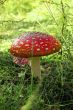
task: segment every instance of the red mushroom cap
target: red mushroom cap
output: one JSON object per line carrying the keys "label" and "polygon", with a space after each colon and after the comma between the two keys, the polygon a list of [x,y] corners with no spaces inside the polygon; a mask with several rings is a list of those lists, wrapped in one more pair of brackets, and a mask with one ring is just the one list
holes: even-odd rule
{"label": "red mushroom cap", "polygon": [[28,58],[25,58],[13,57],[13,62],[18,65],[21,66],[25,65],[26,64],[30,64],[28,62]]}
{"label": "red mushroom cap", "polygon": [[61,45],[60,41],[53,37],[53,36],[38,32],[29,32],[24,34],[19,38],[15,39],[15,40],[12,45],[10,49],[11,54],[14,56],[24,58],[34,57],[43,56],[47,55],[52,54],[59,51],[61,49]]}

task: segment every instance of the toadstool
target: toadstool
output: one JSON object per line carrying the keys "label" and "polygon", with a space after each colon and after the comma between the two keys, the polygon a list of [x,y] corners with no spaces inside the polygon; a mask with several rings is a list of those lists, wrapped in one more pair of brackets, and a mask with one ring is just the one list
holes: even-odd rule
{"label": "toadstool", "polygon": [[10,52],[13,56],[21,58],[28,58],[30,60],[31,68],[31,72],[33,75],[34,76],[39,78],[40,80],[41,76],[40,63],[40,57],[43,56],[49,55],[57,52],[61,49],[61,45],[60,41],[51,35],[45,34],[46,33],[36,32],[28,32],[22,35],[18,38],[17,37],[11,46],[10,51]]}
{"label": "toadstool", "polygon": [[14,57],[13,58],[13,62],[18,65],[20,66],[24,66],[25,64],[29,64],[29,62],[27,58]]}

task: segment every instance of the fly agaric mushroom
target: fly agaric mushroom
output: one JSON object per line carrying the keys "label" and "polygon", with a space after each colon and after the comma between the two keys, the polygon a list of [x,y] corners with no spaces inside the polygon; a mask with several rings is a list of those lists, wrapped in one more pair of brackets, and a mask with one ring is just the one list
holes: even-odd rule
{"label": "fly agaric mushroom", "polygon": [[40,78],[41,78],[40,62],[40,57],[43,56],[44,56],[58,52],[61,48],[61,44],[60,41],[53,37],[53,36],[45,34],[46,33],[34,32],[30,32],[23,34],[21,37],[16,39],[13,43],[10,49],[11,54],[14,56],[21,58],[28,58],[30,60],[31,68],[31,72],[33,75],[34,76]]}
{"label": "fly agaric mushroom", "polygon": [[28,59],[26,58],[14,57],[13,58],[13,62],[18,65],[20,66],[24,66],[25,64],[29,64]]}

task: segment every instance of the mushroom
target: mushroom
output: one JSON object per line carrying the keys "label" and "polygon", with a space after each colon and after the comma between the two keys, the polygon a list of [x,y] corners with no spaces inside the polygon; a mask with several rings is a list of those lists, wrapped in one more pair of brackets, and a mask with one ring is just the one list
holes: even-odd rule
{"label": "mushroom", "polygon": [[59,40],[55,38],[51,35],[45,34],[46,33],[36,32],[28,32],[20,36],[20,38],[16,38],[12,45],[11,44],[10,52],[13,56],[21,58],[28,58],[30,62],[31,68],[31,72],[34,77],[39,77],[37,78],[41,79],[41,75],[40,62],[40,58],[41,56],[45,56],[58,52],[61,48],[61,44]]}
{"label": "mushroom", "polygon": [[20,66],[24,66],[25,64],[29,64],[29,62],[27,58],[14,57],[13,58],[13,62],[18,65]]}

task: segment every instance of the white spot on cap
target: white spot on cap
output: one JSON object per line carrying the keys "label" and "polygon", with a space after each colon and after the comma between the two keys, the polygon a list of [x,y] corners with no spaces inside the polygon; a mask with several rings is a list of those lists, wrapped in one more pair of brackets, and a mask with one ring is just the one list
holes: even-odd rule
{"label": "white spot on cap", "polygon": [[55,50],[55,48],[52,49]]}
{"label": "white spot on cap", "polygon": [[58,43],[55,43],[55,45],[58,45]]}
{"label": "white spot on cap", "polygon": [[32,37],[32,39],[35,39],[35,37]]}
{"label": "white spot on cap", "polygon": [[29,40],[26,40],[27,43]]}
{"label": "white spot on cap", "polygon": [[47,46],[47,44],[44,45]]}
{"label": "white spot on cap", "polygon": [[16,38],[14,42],[20,41],[19,40],[19,38]]}
{"label": "white spot on cap", "polygon": [[19,48],[21,47],[16,45],[17,48]]}
{"label": "white spot on cap", "polygon": [[37,46],[38,46],[38,44],[34,45]]}
{"label": "white spot on cap", "polygon": [[43,44],[43,42],[40,42],[40,44]]}
{"label": "white spot on cap", "polygon": [[29,46],[29,44],[25,44],[25,46]]}
{"label": "white spot on cap", "polygon": [[47,48],[45,48],[45,50],[50,50]]}
{"label": "white spot on cap", "polygon": [[44,45],[41,46],[44,47]]}
{"label": "white spot on cap", "polygon": [[37,51],[40,51],[40,48],[37,48]]}
{"label": "white spot on cap", "polygon": [[16,50],[16,53],[18,53],[18,50]]}
{"label": "white spot on cap", "polygon": [[21,51],[25,51],[25,49],[21,49]]}
{"label": "white spot on cap", "polygon": [[17,45],[17,44],[19,40],[18,37],[14,42],[13,44],[16,45]]}
{"label": "white spot on cap", "polygon": [[21,40],[20,43],[20,44],[24,44]]}
{"label": "white spot on cap", "polygon": [[13,45],[16,46],[17,46],[17,41],[15,44],[15,41]]}
{"label": "white spot on cap", "polygon": [[38,40],[43,40],[41,38]]}
{"label": "white spot on cap", "polygon": [[35,45],[37,42],[38,41],[34,41]]}

